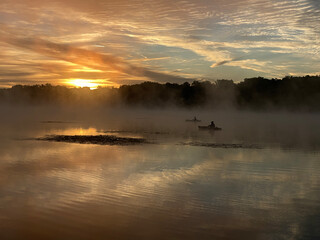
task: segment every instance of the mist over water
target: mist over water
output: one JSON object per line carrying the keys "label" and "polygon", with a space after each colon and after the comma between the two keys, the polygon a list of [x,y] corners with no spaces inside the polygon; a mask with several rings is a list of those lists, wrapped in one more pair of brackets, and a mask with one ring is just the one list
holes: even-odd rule
{"label": "mist over water", "polygon": [[[302,114],[283,112],[241,112],[229,110],[183,110],[176,108],[165,110],[148,110],[140,108],[94,108],[88,109],[36,106],[1,106],[0,145],[0,239],[287,239],[315,239],[319,238],[320,210],[319,193],[320,185],[320,115],[307,113]],[[68,143],[34,140],[47,135],[112,135],[122,137],[143,138],[153,143],[128,146]],[[199,131],[197,126],[208,125],[212,120],[223,131]],[[202,121],[197,123],[184,121],[195,116]]]}

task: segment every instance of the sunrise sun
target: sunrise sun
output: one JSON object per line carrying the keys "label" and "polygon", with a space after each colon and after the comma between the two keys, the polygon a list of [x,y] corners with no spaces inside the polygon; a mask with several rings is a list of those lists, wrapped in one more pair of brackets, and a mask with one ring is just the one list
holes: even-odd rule
{"label": "sunrise sun", "polygon": [[68,84],[74,87],[79,87],[83,88],[84,87],[89,87],[91,90],[96,89],[97,89],[100,84],[97,83],[92,80],[86,79],[72,79],[67,81]]}

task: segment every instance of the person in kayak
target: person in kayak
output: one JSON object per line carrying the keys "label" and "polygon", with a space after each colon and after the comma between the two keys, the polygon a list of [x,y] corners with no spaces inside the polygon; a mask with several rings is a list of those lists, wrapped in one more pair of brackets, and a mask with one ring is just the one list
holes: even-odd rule
{"label": "person in kayak", "polygon": [[214,121],[211,121],[211,125],[210,123],[209,127],[214,128],[217,126],[215,125]]}

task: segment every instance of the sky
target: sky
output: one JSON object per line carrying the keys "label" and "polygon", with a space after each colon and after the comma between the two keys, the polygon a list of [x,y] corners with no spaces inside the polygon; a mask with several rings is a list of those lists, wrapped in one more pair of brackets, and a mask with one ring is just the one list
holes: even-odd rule
{"label": "sky", "polygon": [[143,81],[170,82],[178,83],[207,80],[212,81],[219,79],[232,79],[237,82],[247,78],[260,76],[271,78],[281,78],[288,75],[300,76],[320,74],[320,0],[141,0],[0,0],[0,87],[8,87],[18,84],[45,84],[75,86],[86,86],[93,88],[100,86],[115,86],[139,83]]}

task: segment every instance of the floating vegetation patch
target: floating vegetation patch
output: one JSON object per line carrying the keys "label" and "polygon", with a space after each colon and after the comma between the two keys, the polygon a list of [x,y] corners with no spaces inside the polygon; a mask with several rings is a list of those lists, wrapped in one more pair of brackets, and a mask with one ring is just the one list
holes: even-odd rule
{"label": "floating vegetation patch", "polygon": [[130,145],[148,143],[145,138],[136,138],[120,137],[109,135],[49,135],[51,136],[47,136],[40,138],[36,138],[36,140],[52,141],[59,142],[78,143],[85,144],[89,144],[110,145]]}
{"label": "floating vegetation patch", "polygon": [[195,142],[191,142],[189,143],[182,143],[182,145],[199,146],[215,148],[231,148],[256,149],[263,149],[263,147],[258,145],[252,144],[244,144],[240,143],[236,144],[228,143],[207,143]]}

